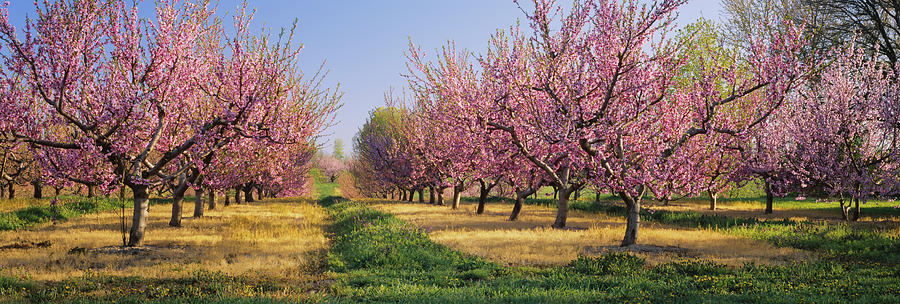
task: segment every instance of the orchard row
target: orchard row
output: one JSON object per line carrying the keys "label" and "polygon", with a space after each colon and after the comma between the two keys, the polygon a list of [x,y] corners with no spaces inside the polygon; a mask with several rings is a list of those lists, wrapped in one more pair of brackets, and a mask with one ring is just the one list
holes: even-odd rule
{"label": "orchard row", "polygon": [[877,54],[877,47],[852,41],[817,50],[810,43],[820,32],[787,14],[762,14],[767,18],[744,18],[752,24],[727,28],[702,20],[677,30],[673,23],[682,0],[659,0],[643,6],[639,0],[579,0],[568,10],[548,0],[534,0],[534,11],[523,8],[525,25],[496,31],[481,54],[456,49],[452,41],[430,58],[412,43],[409,52],[409,94],[400,97],[388,96],[388,106],[374,111],[355,139],[356,161],[350,165],[358,187],[372,196],[387,196],[400,191],[405,199],[428,187],[440,197],[451,188],[455,208],[461,192],[475,182],[480,186],[482,205],[491,188],[502,183],[515,190],[516,203],[511,219],[515,219],[525,199],[544,185],[558,188],[558,211],[553,227],[565,227],[571,194],[586,187],[618,196],[627,207],[627,224],[622,246],[637,243],[641,205],[648,195],[662,202],[709,193],[713,209],[719,192],[752,180],[763,181],[768,198],[767,212],[772,212],[772,197],[794,193],[838,200],[848,221],[859,218],[859,204],[876,197],[895,196],[900,188],[900,87],[896,68]]}
{"label": "orchard row", "polygon": [[155,11],[139,11],[137,2],[120,0],[78,0],[35,3],[34,19],[28,19],[24,28],[16,28],[10,23],[7,7],[0,8],[0,99],[0,134],[2,138],[5,182],[31,182],[59,187],[77,183],[108,194],[127,189],[134,195],[134,210],[128,246],[140,246],[144,238],[151,190],[173,196],[172,226],[180,226],[182,202],[185,192],[192,187],[199,193],[233,189],[238,193],[277,196],[298,194],[308,190],[309,162],[315,151],[315,138],[330,124],[339,105],[340,93],[334,88],[322,88],[321,80],[325,73],[304,74],[299,67],[300,46],[294,44],[293,30],[281,36],[250,29],[253,14],[241,6],[233,17],[233,30],[226,31],[221,20],[214,16],[216,8],[206,0],[190,1],[163,0],[155,2]]}

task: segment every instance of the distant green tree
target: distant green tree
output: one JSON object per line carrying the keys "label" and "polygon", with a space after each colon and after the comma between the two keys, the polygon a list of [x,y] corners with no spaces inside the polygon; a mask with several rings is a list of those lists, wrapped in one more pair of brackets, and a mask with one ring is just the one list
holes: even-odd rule
{"label": "distant green tree", "polygon": [[333,149],[334,147],[333,156],[338,159],[341,160],[345,159],[344,158],[344,144],[342,139],[335,139],[334,142]]}

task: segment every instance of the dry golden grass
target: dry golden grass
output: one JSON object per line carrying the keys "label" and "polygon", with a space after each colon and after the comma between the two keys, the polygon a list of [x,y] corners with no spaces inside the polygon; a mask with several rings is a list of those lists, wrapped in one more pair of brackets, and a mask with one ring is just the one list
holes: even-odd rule
{"label": "dry golden grass", "polygon": [[[605,215],[570,211],[566,229],[551,229],[550,225],[555,217],[555,209],[536,206],[524,206],[519,220],[512,222],[507,220],[511,204],[489,204],[484,215],[474,214],[475,204],[463,202],[458,210],[437,206],[377,201],[370,201],[373,207],[392,213],[425,229],[433,240],[457,250],[485,257],[505,265],[564,265],[581,255],[596,255],[599,247],[618,245],[623,237],[625,225],[624,219]],[[639,236],[639,244],[661,246],[674,246],[686,249],[688,257],[695,257],[729,265],[738,265],[748,262],[767,264],[778,264],[793,260],[815,258],[809,252],[788,248],[777,248],[763,241],[752,240],[708,230],[688,229],[643,222]],[[650,263],[655,264],[685,258],[674,253],[642,254]]]}
{"label": "dry golden grass", "polygon": [[49,198],[39,199],[19,197],[12,199],[0,199],[0,212],[9,212],[18,210],[33,206],[44,205],[44,206],[49,205],[50,200]]}
{"label": "dry golden grass", "polygon": [[717,214],[734,217],[754,217],[764,219],[782,219],[786,218],[800,221],[822,219],[839,220],[840,213],[816,209],[805,209],[787,208],[780,206],[776,203],[773,207],[773,214],[764,214],[765,207],[756,202],[744,201],[731,201],[726,203],[720,202],[717,206],[717,210],[709,210],[709,202],[701,200],[683,200],[685,201],[672,202],[667,206],[656,204],[649,208],[661,210],[678,211],[694,211],[707,214]]}
{"label": "dry golden grass", "polygon": [[[715,214],[738,218],[753,217],[763,219],[788,219],[796,221],[825,221],[835,223],[844,223],[839,211],[810,208],[799,208],[794,205],[785,206],[776,201],[773,206],[774,212],[770,214],[764,214],[764,206],[758,202],[744,201],[730,201],[717,203],[717,210],[709,210],[709,202],[702,200],[691,199],[669,203],[668,207],[657,204],[649,207],[658,210],[681,211],[693,211],[705,214]],[[900,231],[900,218],[882,214],[868,214],[864,208],[860,219],[856,222],[850,224],[854,226],[894,229]],[[821,208],[837,206],[821,202]]]}
{"label": "dry golden grass", "polygon": [[310,200],[289,199],[271,200],[231,206],[213,211],[206,211],[206,216],[200,219],[192,219],[193,204],[185,203],[183,228],[174,228],[166,226],[172,208],[168,205],[152,205],[145,245],[154,248],[151,252],[137,255],[98,253],[92,252],[69,254],[70,250],[77,247],[90,249],[121,244],[121,216],[116,212],[86,215],[54,226],[46,225],[33,230],[0,232],[0,246],[22,242],[36,242],[49,241],[52,245],[47,248],[17,249],[0,250],[0,274],[36,280],[56,281],[90,272],[118,276],[137,276],[147,278],[173,278],[186,277],[196,270],[219,271],[229,275],[264,276],[294,281],[310,280],[328,246],[323,228],[327,223],[327,214]]}

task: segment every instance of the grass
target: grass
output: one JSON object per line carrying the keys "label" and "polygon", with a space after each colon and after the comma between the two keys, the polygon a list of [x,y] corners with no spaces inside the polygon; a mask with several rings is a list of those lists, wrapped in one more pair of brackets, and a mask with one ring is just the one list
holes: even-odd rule
{"label": "grass", "polygon": [[[829,199],[823,200],[812,198],[799,198],[795,195],[784,197],[775,197],[773,201],[775,215],[763,215],[762,212],[765,208],[765,194],[762,189],[762,185],[757,182],[751,182],[741,187],[728,190],[722,193],[718,199],[718,206],[720,212],[759,217],[795,217],[807,219],[840,219],[841,215],[839,204],[834,200]],[[874,221],[885,220],[900,221],[900,203],[895,200],[872,200],[861,205],[862,221]],[[691,211],[706,212],[709,206],[708,198],[705,194],[698,197],[684,198],[671,202],[672,206],[652,206],[656,208],[677,211]],[[599,200],[607,202],[617,202],[621,200],[616,196],[604,193],[597,194],[592,189],[583,189],[578,202],[589,202],[596,201],[596,196],[600,195]],[[531,197],[530,201],[539,202],[552,202],[554,196],[552,187],[542,187],[538,192],[536,197]],[[652,196],[648,195],[645,199],[645,204],[656,204]]]}
{"label": "grass", "polygon": [[[15,230],[27,228],[52,221],[63,221],[87,214],[116,210],[122,207],[122,202],[116,199],[104,198],[100,197],[94,198],[65,198],[57,203],[55,206],[47,205],[31,205],[18,210],[0,213],[0,231]],[[126,207],[131,207],[134,202],[126,201]]]}
{"label": "grass", "polygon": [[232,301],[254,303],[308,300],[324,290],[323,261],[329,245],[324,230],[329,221],[326,212],[311,200],[291,199],[268,199],[261,202],[237,205],[206,212],[206,216],[199,219],[189,218],[194,206],[186,201],[183,228],[167,227],[171,208],[151,208],[146,244],[150,250],[137,255],[95,252],[90,249],[121,244],[120,215],[116,212],[81,216],[56,225],[26,230],[0,232],[0,245],[28,242],[49,242],[49,247],[0,250],[0,302],[50,303],[63,302],[211,302],[228,303]]}
{"label": "grass", "polygon": [[312,168],[310,172],[310,176],[314,181],[314,193],[310,196],[322,199],[332,196],[341,196],[341,189],[339,184],[335,182],[330,182],[321,172],[318,168]]}
{"label": "grass", "polygon": [[[507,221],[510,204],[488,204],[486,214],[475,215],[475,202],[462,201],[458,210],[422,204],[369,200],[364,202],[370,207],[392,214],[427,231],[431,239],[456,250],[484,257],[502,265],[531,266],[558,266],[567,264],[581,255],[595,255],[604,250],[619,245],[624,232],[624,218],[615,216],[572,210],[567,221],[568,229],[554,229],[549,226],[555,218],[555,210],[543,206],[525,205],[518,221]],[[681,255],[669,252],[658,254],[641,254],[652,265],[677,260],[686,256],[737,266],[749,262],[764,264],[782,263],[816,258],[805,252],[789,248],[778,248],[763,241],[717,232],[650,223],[646,223],[641,229],[641,244],[683,248],[689,252]]]}
{"label": "grass", "polygon": [[785,266],[748,264],[738,267],[730,267],[706,261],[675,261],[649,266],[643,258],[624,253],[616,253],[593,257],[581,257],[564,266],[540,268],[530,267],[504,267],[484,259],[459,253],[432,242],[425,232],[387,213],[371,209],[362,204],[332,199],[327,208],[334,218],[334,246],[329,258],[329,268],[337,278],[331,289],[333,296],[326,298],[326,302],[345,303],[356,302],[429,303],[476,303],[499,302],[531,303],[658,302],[701,303],[716,302],[795,303],[801,302],[836,303],[850,301],[865,303],[884,303],[900,301],[900,276],[896,268],[849,265],[826,261],[793,263]]}
{"label": "grass", "polygon": [[[694,211],[678,211],[643,209],[641,215],[642,221],[692,228],[716,231],[747,238],[766,241],[778,247],[788,247],[815,251],[823,254],[827,257],[848,260],[862,260],[896,264],[900,259],[900,231],[893,224],[873,225],[850,224],[843,222],[832,222],[821,220],[800,220],[771,218],[765,219],[754,217],[741,217]],[[625,216],[625,208],[608,202],[597,202],[579,201],[570,203],[570,209],[588,212],[599,213],[621,217]],[[548,200],[529,200],[529,204],[534,204],[555,207],[555,202]]]}

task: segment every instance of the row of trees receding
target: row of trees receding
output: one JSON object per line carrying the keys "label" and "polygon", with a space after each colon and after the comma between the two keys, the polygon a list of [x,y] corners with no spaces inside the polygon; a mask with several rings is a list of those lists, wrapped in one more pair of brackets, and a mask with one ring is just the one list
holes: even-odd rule
{"label": "row of trees receding", "polygon": [[[805,15],[783,13],[797,6],[765,6],[769,13],[737,9],[742,1],[727,1],[732,22],[723,26],[702,20],[676,30],[673,21],[681,0],[663,0],[647,3],[631,0],[575,1],[571,9],[562,9],[553,1],[535,0],[533,9],[522,8],[527,26],[498,30],[490,40],[486,51],[478,54],[457,50],[451,41],[431,59],[411,43],[409,53],[409,94],[398,99],[389,94],[388,106],[374,111],[355,139],[356,159],[349,165],[358,187],[370,195],[410,199],[427,188],[441,200],[446,189],[452,189],[454,209],[458,204],[460,192],[474,183],[480,186],[479,214],[491,188],[502,183],[515,191],[516,203],[510,219],[515,220],[526,197],[546,185],[558,190],[558,211],[553,227],[565,227],[570,196],[586,187],[617,195],[627,207],[627,224],[622,246],[637,243],[642,200],[650,195],[663,202],[707,192],[714,210],[718,193],[751,180],[763,181],[767,195],[767,213],[772,212],[772,197],[791,193],[836,198],[850,221],[859,217],[859,203],[878,197],[897,195],[900,185],[900,154],[897,147],[900,130],[900,87],[896,68],[877,48],[854,39],[828,44],[810,42],[820,37],[822,26],[796,19]],[[755,13],[742,24],[734,20]]]}
{"label": "row of trees receding", "polygon": [[[331,121],[341,99],[338,90],[321,87],[324,73],[305,74],[300,70],[298,57],[301,47],[293,43],[293,31],[276,35],[251,29],[252,13],[240,6],[233,18],[233,30],[226,31],[209,1],[155,1],[155,11],[139,11],[137,2],[120,0],[78,0],[35,3],[35,19],[28,19],[23,29],[10,24],[7,7],[0,8],[0,42],[2,61],[0,71],[0,131],[9,151],[23,152],[33,159],[40,174],[33,178],[39,182],[60,186],[76,183],[90,185],[107,194],[128,189],[133,194],[134,210],[127,246],[140,246],[144,238],[151,190],[173,197],[171,226],[180,226],[182,203],[186,191],[193,187],[200,198],[206,190],[211,198],[209,207],[215,207],[215,192],[233,189],[238,203],[242,195],[249,201],[255,196],[293,195],[308,190],[308,164],[315,150],[315,139]],[[198,202],[195,215],[202,216],[203,204]]]}

